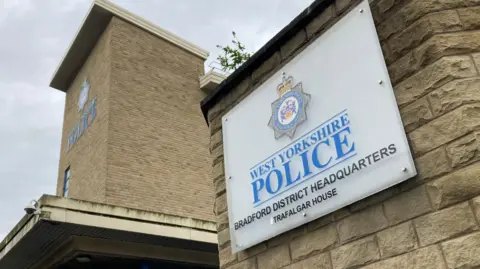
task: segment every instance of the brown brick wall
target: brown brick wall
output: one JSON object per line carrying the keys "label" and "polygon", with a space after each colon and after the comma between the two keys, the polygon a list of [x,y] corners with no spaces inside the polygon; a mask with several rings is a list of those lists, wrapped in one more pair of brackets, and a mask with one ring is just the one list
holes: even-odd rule
{"label": "brown brick wall", "polygon": [[199,85],[199,78],[204,72],[204,61],[188,52],[123,21],[114,18],[112,24],[112,82],[109,102],[108,163],[108,178],[106,190],[106,201],[111,204],[171,214],[176,214],[200,219],[215,220],[212,209],[213,199],[213,187],[210,178],[210,162],[208,129],[205,124],[198,104],[204,97]]}
{"label": "brown brick wall", "polygon": [[[111,65],[111,25],[109,25],[101,37],[90,55],[80,70],[66,94],[64,118],[61,147],[58,182],[57,185],[57,195],[63,195],[64,175],[65,170],[70,166],[71,176],[69,183],[69,193],[68,197],[96,202],[106,202],[105,190],[107,171],[107,136],[109,115],[108,106],[108,97],[110,85]],[[72,129],[81,118],[81,114],[78,110],[77,102],[78,102],[80,88],[83,83],[85,78],[89,79],[91,84],[87,103],[84,109],[86,109],[91,101],[96,97],[96,117],[80,138],[69,151],[67,151],[69,135]]]}
{"label": "brown brick wall", "polygon": [[[211,159],[208,149],[209,141],[208,130],[198,104],[205,97],[199,86],[199,77],[204,73],[204,60],[118,18],[114,17],[85,63],[71,87],[67,92],[65,117],[57,194],[62,195],[64,170],[70,165],[72,174],[69,197],[121,206],[206,220],[215,220],[212,208],[214,199],[210,165]],[[80,118],[77,108],[79,88],[86,75],[91,79],[90,101],[96,95],[98,112],[96,119],[70,151],[65,151],[69,131]]]}
{"label": "brown brick wall", "polygon": [[347,7],[352,8],[357,1],[337,0],[334,4],[291,39],[232,91],[208,112],[211,137],[210,148],[213,160],[213,181],[216,188],[216,209],[221,268],[243,269],[308,268],[340,269],[355,268],[375,269],[380,268],[480,268],[480,161],[480,18],[480,1],[434,0],[378,0],[371,4],[377,29],[409,141],[414,155],[418,176],[293,230],[236,254],[231,254],[224,178],[221,118],[225,113],[331,25],[343,14]]}

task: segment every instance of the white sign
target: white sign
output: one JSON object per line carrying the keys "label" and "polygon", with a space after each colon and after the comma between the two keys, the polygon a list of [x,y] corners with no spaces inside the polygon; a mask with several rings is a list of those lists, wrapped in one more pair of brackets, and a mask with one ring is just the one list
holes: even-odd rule
{"label": "white sign", "polygon": [[414,176],[416,171],[401,120],[368,3],[364,1],[251,94],[222,118],[225,156],[225,167],[232,251],[236,252],[249,247],[332,212]]}

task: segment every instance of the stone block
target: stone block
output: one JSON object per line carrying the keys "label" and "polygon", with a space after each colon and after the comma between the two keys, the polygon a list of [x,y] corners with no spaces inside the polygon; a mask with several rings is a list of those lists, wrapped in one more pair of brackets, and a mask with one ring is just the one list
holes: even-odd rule
{"label": "stone block", "polygon": [[312,231],[325,226],[333,222],[334,221],[334,217],[333,214],[328,214],[328,215],[321,217],[308,223],[307,228],[308,226],[308,231]]}
{"label": "stone block", "polygon": [[210,152],[211,152],[219,146],[223,144],[223,134],[222,130],[220,130],[218,131],[210,137]]}
{"label": "stone block", "polygon": [[227,111],[231,107],[236,104],[242,99],[241,97],[246,95],[251,88],[251,81],[250,77],[245,78],[245,79],[235,86],[233,90],[232,90],[224,96],[222,98],[215,106],[210,109],[207,114],[208,116],[208,122],[210,123],[218,117],[222,117]]}
{"label": "stone block", "polygon": [[462,21],[455,10],[441,10],[441,11],[430,13],[423,16],[430,22],[431,26],[435,33],[440,33],[453,32],[458,31],[463,29]]}
{"label": "stone block", "polygon": [[346,217],[350,215],[352,215],[351,214],[348,207],[344,207],[337,210],[332,213],[334,221],[337,221]]}
{"label": "stone block", "polygon": [[400,191],[410,190],[432,180],[449,172],[452,171],[451,165],[446,153],[445,146],[442,146],[423,155],[415,159],[414,161],[416,165],[417,172],[417,176],[413,178],[400,183],[399,185]]}
{"label": "stone block", "polygon": [[457,269],[478,268],[480,265],[480,232],[476,232],[478,233],[471,234],[455,239],[442,243],[442,246],[446,261],[449,269]]}
{"label": "stone block", "polygon": [[467,165],[480,159],[480,142],[479,144],[480,134],[475,132],[454,141],[447,146],[446,150],[447,154],[451,161],[451,166],[454,168],[461,167]]}
{"label": "stone block", "polygon": [[[384,20],[384,15],[380,12],[379,11],[378,7],[374,6],[376,5],[371,5],[371,9],[374,22],[377,25]],[[378,3],[380,1],[378,1],[374,3]],[[394,0],[390,0],[392,1]]]}
{"label": "stone block", "polygon": [[226,211],[216,216],[216,219],[217,231],[220,231],[225,229],[229,227],[229,224],[228,211]]}
{"label": "stone block", "polygon": [[232,251],[230,246],[219,251],[219,256],[220,268],[225,268],[230,265],[236,262],[236,254],[232,254]]}
{"label": "stone block", "polygon": [[290,56],[307,41],[306,31],[302,29],[292,38],[287,41],[284,45],[282,45],[280,49],[282,57],[283,60],[287,59]]}
{"label": "stone block", "polygon": [[211,136],[213,134],[222,128],[222,121],[221,117],[218,117],[214,119],[209,123],[209,130]]}
{"label": "stone block", "polygon": [[344,269],[357,267],[378,260],[380,257],[377,245],[373,236],[361,239],[340,247],[331,251],[333,268],[336,269]]}
{"label": "stone block", "polygon": [[462,7],[478,5],[479,1],[475,0],[460,1],[456,0],[444,0],[440,1],[436,0],[416,0],[414,1],[410,1],[400,9],[400,10],[380,24],[379,30],[379,34],[382,38],[382,40],[401,31],[419,19],[427,14],[445,10],[451,10]]}
{"label": "stone block", "polygon": [[432,92],[428,96],[432,109],[433,115],[438,116],[450,111],[462,105],[478,102],[480,101],[480,94],[477,93],[480,88],[480,78],[474,77],[475,78],[470,78],[458,80],[453,81]]}
{"label": "stone block", "polygon": [[279,52],[277,51],[265,61],[257,68],[253,71],[252,76],[252,85],[256,85],[267,77],[268,74],[280,65],[281,61],[281,57]]}
{"label": "stone block", "polygon": [[[413,56],[413,52],[409,52],[404,56],[399,59],[393,63],[388,63],[387,67],[391,79],[392,85],[396,88],[401,81],[410,76],[414,73],[415,69],[415,64]],[[410,78],[416,80],[421,80],[421,78],[413,77],[415,78]],[[410,100],[412,101],[417,99],[417,98]],[[426,72],[429,72],[428,68]]]}
{"label": "stone block", "polygon": [[392,16],[396,9],[394,7],[399,6],[397,5],[403,1],[404,0],[380,0],[376,1],[372,1],[370,4],[374,21],[376,25],[378,25],[386,19]]}
{"label": "stone block", "polygon": [[386,42],[382,44],[381,45],[382,53],[383,53],[385,60],[387,64],[390,64],[389,58],[391,57],[392,53],[392,52],[387,42]]}
{"label": "stone block", "polygon": [[326,27],[328,22],[334,18],[335,14],[335,10],[333,5],[332,5],[327,8],[319,15],[306,26],[306,30],[308,39],[310,39],[317,33]]}
{"label": "stone block", "polygon": [[400,183],[399,186],[400,191],[410,190],[447,173],[452,171],[451,165],[446,153],[445,147],[440,147],[425,154],[419,157],[414,160],[416,166],[417,172],[417,176],[413,178]]}
{"label": "stone block", "polygon": [[324,253],[306,259],[292,264],[283,268],[287,269],[332,269],[329,253]]}
{"label": "stone block", "polygon": [[480,196],[478,197],[476,197],[472,202],[474,209],[477,221],[479,221],[479,226],[480,224]]}
{"label": "stone block", "polygon": [[218,235],[218,243],[219,249],[223,249],[224,247],[229,246],[226,244],[230,242],[230,235],[229,230],[228,228],[223,230],[219,232],[218,231],[217,237]]}
{"label": "stone block", "polygon": [[391,10],[395,5],[399,3],[399,0],[380,0],[374,5],[378,7],[379,11],[379,12],[384,13]]}
{"label": "stone block", "polygon": [[397,33],[398,33],[407,27],[405,16],[406,15],[402,12],[397,12],[397,13],[390,17],[385,19],[384,21],[377,26],[377,30],[378,34],[380,40],[385,40]]}
{"label": "stone block", "polygon": [[437,245],[432,246],[420,249],[398,256],[374,263],[365,267],[362,267],[362,269],[434,269],[445,268],[445,266],[441,252]]}
{"label": "stone block", "polygon": [[[225,111],[226,106],[227,108],[226,102],[220,101],[219,100],[212,108],[211,107],[207,113],[207,119],[210,125],[215,119],[219,119],[221,120],[221,114],[222,116]],[[218,117],[219,115],[220,117]]]}
{"label": "stone block", "polygon": [[399,193],[400,189],[396,186],[394,186],[379,192],[368,197],[356,202],[353,204],[349,206],[351,212],[356,212],[364,209],[370,206],[376,205],[383,202],[388,199]]}
{"label": "stone block", "polygon": [[477,230],[477,224],[468,202],[466,202],[455,206],[420,217],[414,220],[414,224],[419,238],[420,245],[425,246],[466,233]]}
{"label": "stone block", "polygon": [[298,237],[306,232],[306,228],[305,226],[301,226],[291,230],[290,230],[272,238],[267,241],[267,242],[268,247],[271,247],[279,245],[284,243],[288,243],[292,241],[293,239]]}
{"label": "stone block", "polygon": [[224,162],[225,161],[221,161],[219,162],[213,166],[212,171],[212,177],[214,181],[216,181],[220,178],[224,178],[225,177]]}
{"label": "stone block", "polygon": [[231,266],[227,267],[227,269],[257,269],[256,259],[255,257],[238,263]]}
{"label": "stone block", "polygon": [[476,129],[480,126],[480,104],[473,104],[469,105],[463,106],[436,119],[420,127],[409,134],[413,152],[417,155],[422,154],[462,136]]}
{"label": "stone block", "polygon": [[335,228],[334,224],[322,228],[311,232],[310,232],[292,240],[290,244],[291,253],[293,262],[302,259],[307,256],[317,252],[321,252],[334,246],[338,240],[337,239],[337,232]]}
{"label": "stone block", "polygon": [[480,172],[480,163],[478,162],[467,167],[450,174],[444,176],[432,182],[428,183],[427,189],[432,201],[433,206],[438,209],[443,208],[449,205],[468,200],[480,194],[480,182],[479,178]]}
{"label": "stone block", "polygon": [[454,10],[448,10],[429,14],[414,23],[396,35],[392,36],[388,41],[392,54],[388,57],[388,62],[391,62],[406,54],[410,50],[417,47],[435,34],[456,31],[462,29],[462,24],[459,18],[458,13]]}
{"label": "stone block", "polygon": [[343,12],[353,1],[351,0],[336,0],[335,2],[337,13]]}
{"label": "stone block", "polygon": [[[472,77],[477,75],[477,72],[472,60],[469,56],[453,56],[443,58],[421,70],[412,76],[395,86],[395,90],[394,90],[397,101],[400,106],[403,106],[416,100],[422,96],[443,85],[455,79]],[[416,70],[412,68],[414,60],[408,60],[404,63],[402,59],[389,67],[390,75],[392,76],[392,80],[397,82],[402,78],[413,73]]]}
{"label": "stone block", "polygon": [[215,193],[216,197],[220,195],[226,191],[226,182],[224,177],[219,177],[221,178],[217,178],[217,179],[214,183]]}
{"label": "stone block", "polygon": [[242,261],[249,258],[257,255],[267,250],[267,246],[265,242],[264,244],[263,242],[247,249],[241,251],[237,253],[238,259],[240,261]]}
{"label": "stone block", "polygon": [[423,182],[422,180],[417,178],[418,177],[414,177],[410,179],[399,183],[397,186],[399,187],[400,191],[400,193],[406,191],[408,191],[417,187],[418,187],[423,184]]}
{"label": "stone block", "polygon": [[393,256],[405,253],[410,251],[418,247],[417,241],[412,223],[413,222],[406,222],[393,227],[387,229],[377,233],[377,239],[380,251],[380,254],[382,258]]}
{"label": "stone block", "polygon": [[480,53],[475,53],[477,54],[473,54],[472,56],[474,60],[475,65],[476,63],[477,70],[480,70]]}
{"label": "stone block", "polygon": [[224,153],[223,144],[220,144],[220,146],[218,146],[214,149],[211,152],[212,159],[213,161],[213,165],[216,165],[219,161],[223,160]]}
{"label": "stone block", "polygon": [[224,194],[220,196],[215,199],[215,214],[218,215],[222,213],[227,211],[227,196],[225,192]]}
{"label": "stone block", "polygon": [[388,226],[388,222],[383,212],[381,204],[353,214],[339,221],[337,225],[341,242],[346,242],[370,234],[374,233]]}
{"label": "stone block", "polygon": [[428,122],[433,118],[433,114],[430,110],[429,106],[430,106],[428,101],[426,97],[422,97],[407,106],[402,108],[400,111],[401,116],[406,132],[410,132],[422,125]]}
{"label": "stone block", "polygon": [[478,29],[480,26],[480,7],[476,6],[478,7],[472,7],[459,9],[457,10],[460,18],[463,23],[463,26],[467,29]]}
{"label": "stone block", "polygon": [[384,204],[385,213],[390,225],[394,225],[431,211],[432,210],[424,185],[411,190],[401,193],[401,194],[386,201]]}
{"label": "stone block", "polygon": [[420,157],[415,160],[417,171],[417,180],[421,182],[425,182],[436,177],[443,175],[451,171],[451,166],[444,147],[441,147],[432,151],[431,151]]}
{"label": "stone block", "polygon": [[288,244],[284,244],[267,250],[267,251],[263,252],[257,256],[258,268],[278,269],[291,263],[289,251]]}
{"label": "stone block", "polygon": [[475,32],[467,31],[465,32],[460,32],[437,35],[429,39],[429,40],[413,51],[413,57],[415,58],[416,68],[421,68],[436,61],[442,57],[460,54],[465,54],[480,51],[480,32]]}

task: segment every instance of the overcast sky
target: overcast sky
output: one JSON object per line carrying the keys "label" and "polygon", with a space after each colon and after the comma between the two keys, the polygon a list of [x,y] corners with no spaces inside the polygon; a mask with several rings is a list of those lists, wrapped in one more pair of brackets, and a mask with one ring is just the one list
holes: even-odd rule
{"label": "overcast sky", "polygon": [[[58,166],[65,94],[48,87],[52,75],[73,38],[92,1],[88,0],[0,0],[0,242],[24,214],[23,208],[32,199],[37,199],[43,194],[55,194]],[[165,29],[170,31],[198,45],[211,53],[207,64],[216,58],[217,45],[230,43],[231,31],[235,30],[239,39],[253,52],[258,49],[314,0],[132,0],[112,0],[117,4]]]}

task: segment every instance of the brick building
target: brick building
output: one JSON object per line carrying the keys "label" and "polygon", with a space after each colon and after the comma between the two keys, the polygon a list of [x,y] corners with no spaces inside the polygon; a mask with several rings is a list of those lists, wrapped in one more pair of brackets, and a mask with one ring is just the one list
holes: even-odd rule
{"label": "brick building", "polygon": [[[317,0],[282,30],[200,103],[210,129],[210,149],[212,156],[212,181],[215,185],[216,211],[220,257],[220,268],[236,269],[317,268],[328,269],[373,268],[476,268],[480,267],[480,190],[479,135],[480,111],[479,107],[480,93],[479,73],[480,67],[480,1],[437,0],[372,0],[368,10],[357,7],[362,1],[344,0]],[[329,30],[352,12],[372,16],[378,39],[384,58],[417,171],[416,176],[324,216],[238,252],[232,250],[241,247],[233,242],[232,234],[237,232],[229,218],[232,214],[230,206],[236,202],[229,200],[228,184],[236,179],[226,172],[225,127],[234,123],[224,116],[255,98],[263,94],[263,86],[278,78],[281,71],[320,39],[334,34]],[[354,74],[344,73],[343,79],[348,80]],[[256,110],[254,118],[263,116]],[[268,128],[266,118],[263,128]],[[370,107],[375,103],[364,102]],[[263,102],[267,108],[270,102]]]}
{"label": "brick building", "polygon": [[219,77],[210,73],[204,76],[204,62],[209,53],[195,45],[146,21],[107,1],[95,0],[92,6],[51,81],[51,88],[65,92],[66,96],[56,197],[45,195],[30,205],[39,209],[36,213],[26,215],[0,244],[0,268],[18,269],[35,268],[218,268],[218,256],[215,220],[213,210],[213,186],[210,180],[210,163],[208,131],[198,104],[206,95],[200,88],[200,81],[204,88],[215,86]]}

